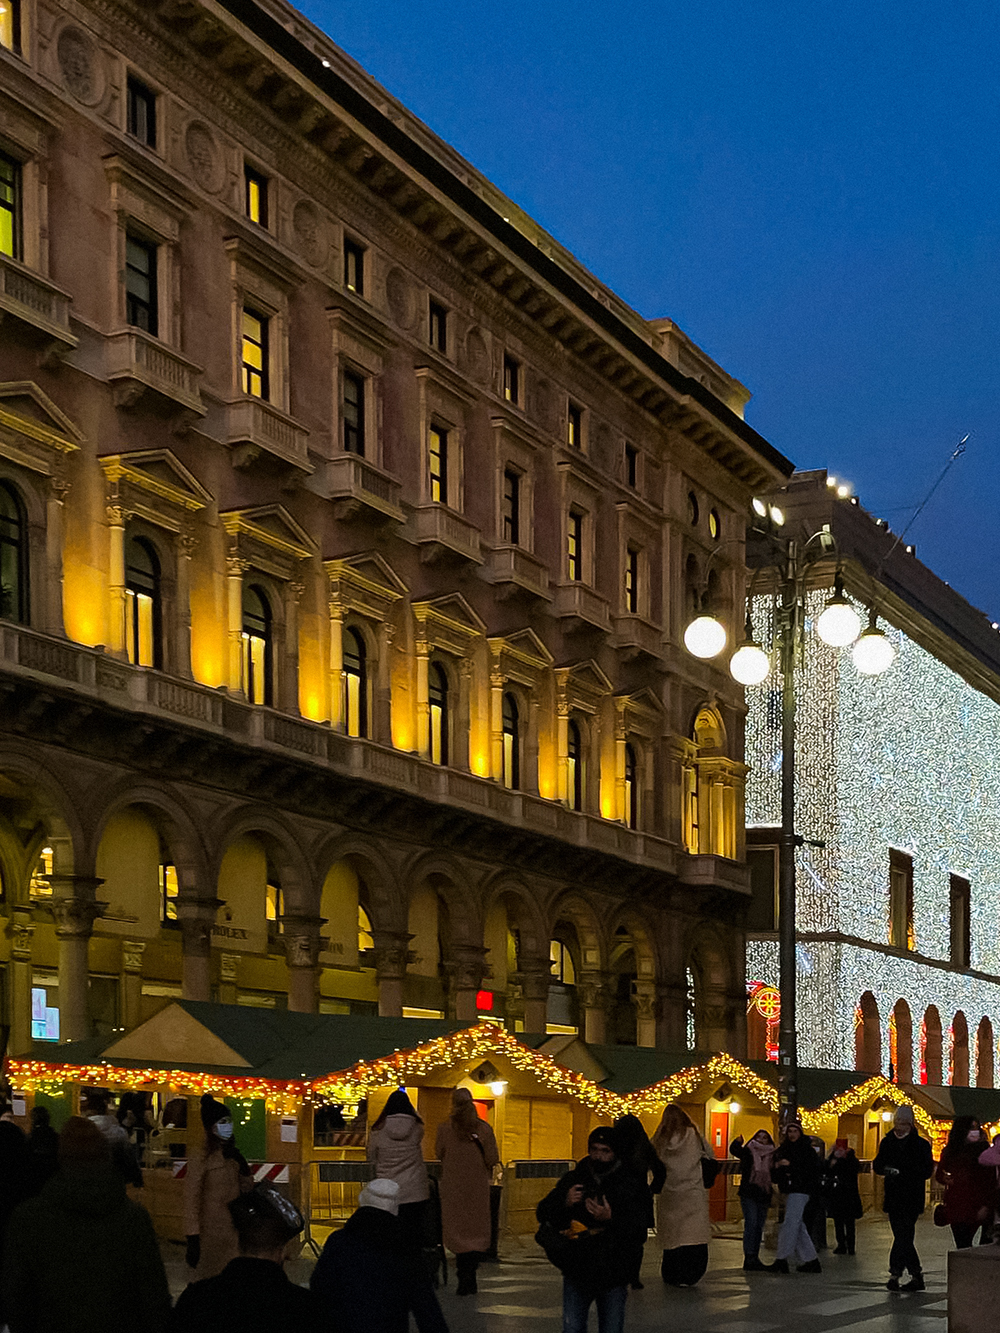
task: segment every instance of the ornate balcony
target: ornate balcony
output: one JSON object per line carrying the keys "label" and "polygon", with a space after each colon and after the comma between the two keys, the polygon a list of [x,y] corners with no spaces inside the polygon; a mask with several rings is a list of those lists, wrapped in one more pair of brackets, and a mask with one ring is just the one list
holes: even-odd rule
{"label": "ornate balcony", "polygon": [[246,466],[264,454],[310,474],[314,470],[308,458],[307,443],[309,432],[292,418],[262,399],[248,396],[226,406],[226,440],[234,449],[233,466]]}
{"label": "ornate balcony", "polygon": [[405,518],[399,502],[401,486],[397,480],[362,457],[352,453],[344,453],[324,463],[309,482],[309,489],[333,501],[336,519],[343,521],[362,519],[379,523],[390,521],[402,522]]}
{"label": "ornate balcony", "polygon": [[460,514],[441,504],[430,504],[414,509],[411,521],[413,534],[417,543],[421,548],[421,559],[425,564],[445,559],[458,559],[481,563],[479,529]]}
{"label": "ornate balcony", "polygon": [[70,331],[69,312],[71,297],[46,279],[9,256],[0,254],[0,313],[11,316],[40,333],[48,344],[48,351],[56,356],[63,355],[76,347],[78,340]]}
{"label": "ornate balcony", "polygon": [[582,582],[573,582],[559,585],[555,588],[554,614],[565,622],[564,627],[567,631],[596,629],[607,631],[610,627],[609,605],[606,599]]}
{"label": "ornate balcony", "polygon": [[171,406],[177,406],[199,418],[205,415],[206,409],[201,399],[198,384],[202,372],[200,368],[157,339],[138,329],[129,329],[112,335],[106,342],[106,372],[114,387],[115,406],[131,409],[144,395],[151,394]]}
{"label": "ornate balcony", "polygon": [[658,659],[662,658],[663,652],[662,632],[656,625],[635,614],[626,614],[613,617],[612,645],[621,651],[627,661],[640,656]]}
{"label": "ornate balcony", "polygon": [[497,588],[499,597],[522,595],[551,600],[547,566],[540,560],[519,546],[505,545],[487,551],[482,577]]}

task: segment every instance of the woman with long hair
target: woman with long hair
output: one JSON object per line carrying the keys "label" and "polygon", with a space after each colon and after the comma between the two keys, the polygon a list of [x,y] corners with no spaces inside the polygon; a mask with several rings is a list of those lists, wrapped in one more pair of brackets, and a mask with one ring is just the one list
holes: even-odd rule
{"label": "woman with long hair", "polygon": [[708,1245],[711,1235],[708,1204],[708,1192],[705,1187],[701,1163],[703,1158],[712,1156],[710,1149],[692,1121],[680,1106],[670,1104],[664,1109],[660,1123],[653,1135],[652,1145],[665,1168],[665,1179],[657,1204],[657,1239],[662,1248],[661,1277],[669,1286],[694,1286],[706,1272],[708,1261]]}
{"label": "woman with long hair", "polygon": [[185,1182],[184,1204],[187,1266],[195,1271],[193,1281],[216,1276],[239,1254],[238,1239],[228,1205],[253,1186],[253,1177],[246,1160],[235,1143],[232,1117],[228,1108],[209,1094],[203,1094],[200,1108],[204,1139],[201,1147],[189,1152]]}
{"label": "woman with long hair", "polygon": [[405,1091],[400,1088],[391,1093],[382,1111],[373,1124],[369,1133],[366,1159],[375,1165],[375,1177],[394,1180],[399,1186],[399,1217],[401,1229],[410,1248],[416,1250],[422,1247],[424,1218],[429,1194],[429,1181],[423,1154],[424,1124]]}
{"label": "woman with long hair", "polygon": [[473,1294],[477,1291],[476,1272],[482,1255],[489,1249],[491,1230],[490,1191],[493,1169],[500,1159],[492,1128],[480,1116],[469,1089],[459,1087],[453,1091],[451,1117],[439,1126],[436,1138],[436,1151],[441,1164],[440,1186],[443,1240],[446,1247],[455,1254],[458,1279],[457,1295]]}
{"label": "woman with long hair", "polygon": [[740,1135],[730,1145],[730,1155],[739,1159],[741,1164],[741,1179],[738,1193],[744,1220],[743,1241],[744,1261],[743,1268],[747,1271],[763,1271],[765,1267],[759,1256],[767,1214],[771,1204],[773,1192],[772,1188],[771,1163],[776,1149],[771,1135],[766,1129],[759,1129],[746,1144]]}
{"label": "woman with long hair", "polygon": [[633,1290],[642,1290],[641,1271],[644,1247],[649,1229],[655,1225],[653,1197],[661,1192],[666,1175],[666,1168],[651,1143],[640,1120],[635,1115],[627,1114],[618,1118],[614,1125],[622,1167],[634,1178],[644,1204],[643,1231],[634,1253],[630,1284]]}
{"label": "woman with long hair", "polygon": [[811,1198],[820,1191],[821,1163],[810,1140],[804,1136],[801,1123],[797,1120],[788,1122],[784,1137],[775,1152],[772,1167],[774,1178],[782,1194],[786,1196],[785,1215],[779,1231],[776,1260],[768,1269],[775,1273],[788,1274],[789,1259],[795,1256],[802,1260],[797,1271],[815,1273],[822,1271],[816,1249],[804,1220],[805,1210]]}
{"label": "woman with long hair", "polygon": [[960,1116],[955,1118],[936,1173],[937,1180],[945,1185],[943,1205],[957,1248],[967,1248],[973,1245],[976,1233],[981,1227],[980,1244],[988,1243],[991,1236],[996,1194],[996,1172],[979,1160],[990,1144],[978,1120],[970,1116]]}

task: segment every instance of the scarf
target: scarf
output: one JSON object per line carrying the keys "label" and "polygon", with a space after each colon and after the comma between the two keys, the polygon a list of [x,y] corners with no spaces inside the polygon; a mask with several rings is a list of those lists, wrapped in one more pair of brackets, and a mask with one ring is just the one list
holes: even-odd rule
{"label": "scarf", "polygon": [[762,1144],[752,1139],[748,1145],[753,1161],[750,1183],[768,1193],[772,1188],[771,1172],[771,1161],[776,1150],[775,1145]]}

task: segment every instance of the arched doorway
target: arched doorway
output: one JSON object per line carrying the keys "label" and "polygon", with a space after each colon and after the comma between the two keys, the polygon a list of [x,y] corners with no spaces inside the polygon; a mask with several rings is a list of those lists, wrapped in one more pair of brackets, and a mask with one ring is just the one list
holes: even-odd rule
{"label": "arched doorway", "polygon": [[976,1086],[994,1088],[994,1037],[992,1024],[988,1018],[982,1017],[977,1030],[975,1063],[976,1067]]}
{"label": "arched doorway", "polygon": [[906,1001],[900,998],[894,1006],[890,1020],[890,1078],[897,1083],[913,1084],[913,1040],[911,1011]]}
{"label": "arched doorway", "polygon": [[969,1038],[968,1025],[964,1012],[960,1010],[955,1015],[952,1026],[952,1040],[950,1076],[950,1083],[955,1086],[969,1086]]}
{"label": "arched doorway", "polygon": [[938,1086],[942,1084],[942,1029],[940,1015],[936,1006],[932,1005],[926,1009],[922,1023],[921,1046],[922,1063],[920,1083]]}
{"label": "arched doorway", "polygon": [[882,1073],[882,1049],[879,1011],[874,996],[869,990],[862,995],[856,1014],[855,1039],[855,1066],[858,1071],[873,1073]]}

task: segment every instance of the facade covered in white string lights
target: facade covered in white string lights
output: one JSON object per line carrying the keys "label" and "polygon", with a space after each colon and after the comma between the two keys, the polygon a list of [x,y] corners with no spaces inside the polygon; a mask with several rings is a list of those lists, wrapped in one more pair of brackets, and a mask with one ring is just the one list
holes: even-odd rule
{"label": "facade covered in white string lights", "polygon": [[[897,654],[892,667],[877,678],[860,674],[848,651],[830,648],[815,635],[805,634],[797,680],[796,828],[807,843],[799,851],[797,896],[799,1059],[804,1065],[879,1070],[903,1083],[995,1085],[1000,1027],[1000,938],[996,911],[1000,896],[1000,769],[1000,638],[986,619],[923,566],[858,504],[829,488],[825,473],[797,473],[779,501],[804,539],[828,524],[837,541],[837,554],[817,568],[817,586],[808,594],[807,615],[819,616],[839,567],[848,596],[864,611],[873,606]],[[747,962],[748,981],[778,985],[778,948],[774,913],[780,807],[781,715],[780,681],[773,676],[747,693],[746,759],[748,766],[746,822],[756,876]],[[754,630],[765,649],[772,643],[772,600],[766,592],[753,600]]]}

